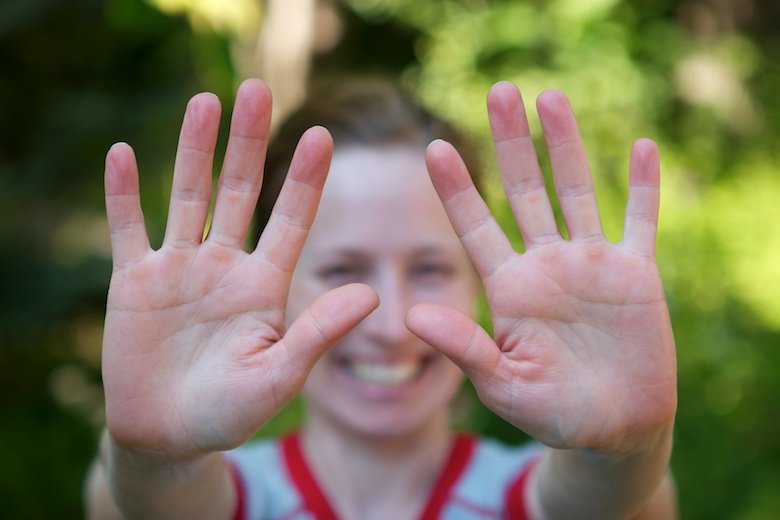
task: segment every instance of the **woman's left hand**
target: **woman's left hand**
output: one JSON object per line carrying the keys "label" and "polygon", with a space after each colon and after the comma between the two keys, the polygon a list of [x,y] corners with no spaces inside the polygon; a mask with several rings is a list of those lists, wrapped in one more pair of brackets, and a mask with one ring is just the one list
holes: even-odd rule
{"label": "woman's left hand", "polygon": [[603,234],[585,151],[570,105],[563,94],[551,90],[539,96],[537,105],[551,159],[555,186],[569,235],[568,241],[560,236],[539,166],[519,91],[510,83],[498,83],[488,95],[488,109],[504,187],[523,236],[526,252],[516,253],[474,187],[457,152],[448,143],[436,142],[429,147],[427,158],[429,172],[451,220],[484,283],[494,328],[493,339],[469,317],[442,305],[418,304],[407,315],[407,324],[412,331],[459,365],[473,382],[481,400],[496,413],[540,441],[557,448],[590,448],[617,453],[631,452],[672,425],[676,408],[676,363],[674,341],[663,289],[654,257],[659,198],[659,161],[655,143],[645,139],[635,142],[630,163],[630,186],[623,240],[611,244]]}

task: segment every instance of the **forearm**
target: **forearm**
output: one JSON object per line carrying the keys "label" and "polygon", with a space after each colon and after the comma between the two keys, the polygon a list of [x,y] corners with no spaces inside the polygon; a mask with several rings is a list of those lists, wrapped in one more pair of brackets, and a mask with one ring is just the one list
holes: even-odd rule
{"label": "forearm", "polygon": [[228,468],[221,453],[214,453],[196,460],[175,463],[152,456],[140,455],[117,445],[105,432],[101,441],[99,457],[91,470],[87,490],[87,509],[89,519],[137,518],[142,519],[152,518],[159,519],[197,518],[221,520],[230,519],[236,506],[235,491]]}
{"label": "forearm", "polygon": [[[533,473],[527,497],[533,517],[537,520],[548,520],[574,518],[589,519],[624,519],[642,513],[648,503],[674,499],[672,494],[658,494],[659,487],[667,474],[672,442],[672,426],[669,427],[636,449],[620,454],[598,452],[591,450],[549,450]],[[666,510],[674,510],[672,503]]]}
{"label": "forearm", "polygon": [[671,471],[667,473],[653,495],[637,515],[632,516],[630,520],[675,520],[679,517],[678,513],[676,489],[675,483]]}

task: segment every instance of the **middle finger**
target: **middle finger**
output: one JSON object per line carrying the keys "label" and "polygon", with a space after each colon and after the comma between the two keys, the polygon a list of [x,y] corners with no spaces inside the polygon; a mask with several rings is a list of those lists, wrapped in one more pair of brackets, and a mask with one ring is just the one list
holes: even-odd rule
{"label": "middle finger", "polygon": [[267,146],[271,112],[271,94],[266,85],[260,80],[247,80],[238,88],[231,124],[231,128],[217,194],[212,225],[207,240],[231,247],[238,247],[242,245],[248,231],[260,189]]}
{"label": "middle finger", "polygon": [[537,108],[542,125],[550,156],[555,186],[570,238],[583,240],[603,238],[603,234],[591,175],[583,142],[572,109],[565,95],[557,91],[546,91],[537,98]]}

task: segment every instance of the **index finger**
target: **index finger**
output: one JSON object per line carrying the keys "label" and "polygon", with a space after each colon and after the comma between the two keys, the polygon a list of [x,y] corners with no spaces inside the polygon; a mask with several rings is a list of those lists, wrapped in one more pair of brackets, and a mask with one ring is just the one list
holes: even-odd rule
{"label": "index finger", "polygon": [[454,228],[476,268],[483,280],[489,277],[515,254],[511,244],[477,191],[462,159],[452,145],[442,140],[431,142],[426,152],[426,163],[430,177]]}
{"label": "index finger", "polygon": [[306,131],[301,138],[294,153],[286,178],[267,224],[263,231],[254,254],[262,257],[279,270],[285,273],[292,273],[303,246],[317,210],[323,187],[330,165],[333,147],[332,139],[328,131],[321,127],[313,127]]}

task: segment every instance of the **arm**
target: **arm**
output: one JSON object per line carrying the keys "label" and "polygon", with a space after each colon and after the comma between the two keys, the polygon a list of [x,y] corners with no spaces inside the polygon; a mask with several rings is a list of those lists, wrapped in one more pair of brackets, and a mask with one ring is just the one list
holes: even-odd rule
{"label": "arm", "polygon": [[678,516],[676,489],[673,477],[669,471],[667,473],[654,493],[639,514],[631,517],[631,520],[676,520]]}
{"label": "arm", "polygon": [[150,249],[141,213],[136,162],[129,145],[113,145],[106,158],[106,205],[112,245],[113,270],[108,297],[102,357],[107,422],[99,459],[92,472],[87,507],[97,515],[121,512],[126,518],[230,518],[236,503],[229,476],[220,452],[244,443],[297,393],[319,354],[368,314],[377,304],[375,293],[365,286],[351,284],[326,293],[286,328],[284,313],[291,275],[315,213],[333,149],[330,137],[321,127],[308,130],[301,139],[273,214],[255,250],[248,254],[242,248],[260,188],[270,115],[270,93],[261,81],[249,80],[239,88],[208,237],[203,238],[211,195],[212,163],[220,115],[219,101],[211,94],[198,94],[189,103],[182,126],[173,177],[173,187],[164,242],[159,251]]}
{"label": "arm", "polygon": [[526,491],[525,502],[532,518],[536,520],[562,518],[623,518],[635,520],[671,520],[676,518],[675,498],[667,468],[669,454],[671,450],[671,435],[664,434],[658,439],[659,445],[650,445],[644,450],[625,456],[608,453],[596,453],[589,450],[549,450],[535,469]]}
{"label": "arm", "polygon": [[98,457],[90,470],[87,487],[87,519],[104,520],[131,518],[178,518],[230,519],[236,507],[235,489],[221,453],[212,453],[196,460],[187,462],[163,460],[147,455],[141,455],[116,444],[105,431],[101,441]]}
{"label": "arm", "polygon": [[536,156],[520,94],[512,84],[498,83],[488,95],[488,109],[505,191],[523,236],[526,252],[516,253],[474,188],[460,158],[449,144],[435,141],[428,149],[428,170],[453,224],[483,281],[494,327],[493,339],[471,319],[447,307],[426,304],[413,307],[406,319],[411,330],[457,363],[473,382],[482,401],[505,419],[554,449],[546,453],[529,486],[529,499],[537,518],[621,518],[638,513],[655,492],[667,471],[676,403],[676,367],[674,342],[663,290],[654,257],[659,188],[658,151],[650,140],[638,140],[633,147],[629,179],[630,189],[623,240],[615,245],[604,238],[584,147],[569,103],[560,92],[544,92],[536,103],[550,154],[555,187],[569,236],[566,240],[559,233]]}

